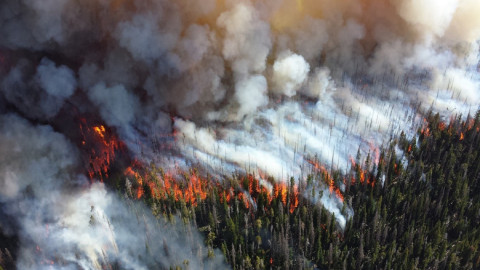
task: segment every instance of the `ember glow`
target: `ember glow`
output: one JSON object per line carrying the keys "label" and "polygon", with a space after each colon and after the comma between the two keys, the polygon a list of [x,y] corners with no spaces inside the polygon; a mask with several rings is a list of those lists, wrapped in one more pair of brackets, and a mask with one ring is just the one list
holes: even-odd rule
{"label": "ember glow", "polygon": [[[369,169],[364,166],[358,165],[352,158],[351,160],[352,164],[352,168],[354,171],[356,175],[356,177],[352,176],[350,183],[355,185],[356,179],[359,179],[360,183],[360,184],[364,184],[369,185],[372,187],[374,187],[376,183],[376,181],[373,177],[369,171]],[[384,161],[380,161],[378,158],[379,162],[383,162]],[[378,165],[378,162],[376,162],[376,165]]]}
{"label": "ember glow", "polygon": [[335,194],[335,195],[343,204],[344,198],[344,197],[340,190],[335,184],[334,180],[323,165],[320,165],[318,161],[308,160],[307,160],[313,167],[314,169],[322,174],[323,179],[325,179],[326,183],[331,194]]}
{"label": "ember glow", "polygon": [[[453,123],[455,122],[455,118],[451,117],[448,123],[444,121],[440,120],[438,120],[437,126],[440,131],[447,129],[449,135],[455,134],[457,135],[459,140],[461,141],[465,139],[465,133],[461,131],[460,130],[461,126],[454,126]],[[431,135],[430,129],[432,124],[433,123],[428,123],[428,122],[425,118],[424,120],[420,130],[420,134],[426,137],[432,136]],[[473,129],[474,125],[475,124],[474,119],[469,116],[470,118],[465,121],[463,126],[464,130],[466,128],[467,131],[471,131]],[[480,132],[480,128],[477,128],[476,131],[477,133]],[[411,150],[411,146],[409,146],[408,151],[409,153]]]}
{"label": "ember glow", "polygon": [[[288,206],[291,213],[298,207],[300,194],[296,184],[290,187],[286,183],[280,182],[269,182],[253,175],[244,176],[237,180],[240,186],[230,186],[201,177],[196,169],[188,172],[182,171],[178,168],[173,171],[165,172],[161,169],[155,169],[147,170],[136,161],[135,165],[127,167],[124,173],[126,177],[134,181],[136,188],[136,198],[141,199],[145,194],[145,187],[149,188],[151,197],[162,200],[167,200],[171,198],[178,202],[182,201],[191,205],[196,206],[200,201],[204,200],[209,196],[214,196],[211,192],[215,190],[221,201],[225,201],[230,204],[233,198],[238,199],[248,209],[255,210],[257,201],[260,196],[267,198],[267,205],[270,206],[274,199],[280,200],[284,206]],[[140,171],[145,172],[142,177]]]}
{"label": "ember glow", "polygon": [[104,125],[88,126],[86,118],[80,118],[80,129],[82,137],[82,146],[88,153],[89,158],[88,163],[88,176],[92,181],[96,178],[102,181],[109,177],[110,166],[114,162],[116,153],[124,148],[123,143],[112,133],[108,133]]}
{"label": "ember glow", "polygon": [[[132,242],[131,222],[116,209],[107,207],[108,203],[121,205],[102,183],[114,186],[126,182],[130,190],[128,196],[141,201],[148,196],[200,205],[218,185],[219,196],[228,202],[237,200],[254,212],[260,193],[271,203],[277,200],[294,212],[303,198],[324,205],[342,229],[353,212],[343,191],[356,181],[377,188],[376,181],[361,164],[383,166],[381,152],[402,130],[409,139],[415,136],[435,136],[425,118],[429,111],[439,114],[436,125],[458,135],[458,140],[467,141],[472,135],[446,123],[450,117],[465,118],[480,105],[480,77],[478,70],[480,41],[480,2],[476,0],[450,1],[433,1],[329,0],[244,0],[167,1],[111,0],[53,0],[49,1],[5,0],[0,3],[0,120],[0,152],[5,160],[0,163],[0,210],[19,205],[39,205],[35,216],[21,209],[4,214],[14,222],[0,221],[0,227],[11,227],[12,235],[21,236],[18,265],[20,269],[40,269],[41,256],[34,251],[41,238],[30,227],[43,228],[46,223],[66,243],[43,243],[40,247],[45,250],[61,249],[57,256],[65,261],[65,268],[99,268],[106,252],[126,269],[147,269],[148,265],[138,261],[139,254],[124,243]],[[95,242],[91,239],[112,239],[112,230],[98,230],[81,239],[76,236],[88,231],[82,222],[68,222],[98,216],[107,229],[111,213],[125,218],[125,225],[116,224],[120,252],[109,252],[99,245],[114,246],[111,240]],[[315,188],[321,191],[316,198],[306,197],[300,184],[310,175],[316,175]],[[363,158],[370,154],[370,163],[349,158],[358,151]],[[230,185],[227,180],[233,175],[247,184]],[[96,215],[89,212],[92,204],[105,206]],[[355,174],[354,179],[337,179],[336,172],[343,175]],[[78,198],[87,198],[90,202],[80,205]],[[178,263],[170,257],[164,256],[165,262]],[[159,247],[150,242],[152,250]]]}

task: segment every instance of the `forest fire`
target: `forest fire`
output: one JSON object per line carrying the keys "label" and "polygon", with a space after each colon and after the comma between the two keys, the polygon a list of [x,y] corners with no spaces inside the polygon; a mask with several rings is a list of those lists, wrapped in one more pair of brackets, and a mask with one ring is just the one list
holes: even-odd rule
{"label": "forest fire", "polygon": [[430,136],[430,128],[428,127],[424,127],[426,128],[422,128],[421,133],[423,135],[426,137]]}
{"label": "forest fire", "polygon": [[329,187],[329,190],[331,194],[335,194],[336,197],[342,202],[344,201],[344,197],[340,190],[336,185],[335,187],[335,182],[332,176],[331,176],[323,165],[320,165],[318,161],[308,160],[307,158],[307,162],[311,164],[315,169],[316,170],[321,173],[325,181]]}
{"label": "forest fire", "polygon": [[480,113],[478,109],[480,81],[480,0],[409,1],[351,0],[157,1],[118,0],[100,1],[61,1],[6,0],[1,2],[0,83],[0,195],[0,269],[169,269],[190,268],[213,269],[264,269],[421,268],[480,269],[479,232],[480,195],[479,172]]}
{"label": "forest fire", "polygon": [[[432,123],[424,119],[422,126],[420,130],[420,134],[428,138],[431,134],[431,127],[433,130],[444,131],[446,128],[449,135],[457,134],[459,141],[464,141],[466,134],[472,130],[475,125],[475,119],[468,117],[466,121],[465,121],[460,125],[453,124],[457,121],[455,117],[452,116],[447,126],[446,122],[440,120],[437,125],[432,126]],[[476,126],[476,132],[480,132],[480,128]],[[410,153],[410,147],[408,151]]]}
{"label": "forest fire", "polygon": [[94,126],[93,129],[103,140],[105,137],[105,127],[102,125],[98,126]]}
{"label": "forest fire", "polygon": [[[176,202],[183,201],[193,206],[197,206],[199,202],[204,200],[209,196],[217,193],[221,201],[225,200],[227,203],[231,203],[233,198],[237,199],[248,209],[256,209],[260,197],[265,198],[263,202],[264,206],[271,206],[275,199],[279,201],[293,213],[299,204],[299,188],[297,184],[288,184],[284,182],[276,182],[268,179],[267,175],[260,171],[258,177],[251,174],[241,177],[238,182],[241,185],[221,184],[201,176],[196,168],[188,171],[178,168],[167,171],[153,167],[149,168],[135,159],[130,165],[124,169],[123,174],[133,182],[131,196],[139,200],[146,196],[160,200],[166,200],[171,199]],[[80,129],[82,137],[82,145],[88,152],[89,161],[88,175],[91,180],[97,178],[103,182],[108,177],[117,152],[123,148],[123,143],[105,125],[99,124],[93,125],[88,123],[84,117],[80,119]],[[330,192],[343,203],[344,197],[340,189],[336,186],[333,178],[328,172],[325,167],[318,162],[307,160],[321,174]],[[360,182],[364,182],[365,174],[360,174]],[[377,153],[378,149],[372,150]]]}
{"label": "forest fire", "polygon": [[[371,186],[373,188],[376,182],[376,181],[371,174],[368,173],[368,169],[362,169],[362,166],[358,165],[356,161],[350,155],[351,168],[357,173],[357,177],[351,176],[351,179],[350,184],[353,184],[352,185],[356,183],[356,179],[360,179],[360,184],[364,184],[366,180],[366,184]],[[376,164],[377,166],[380,162],[384,162],[380,159],[379,153],[378,155],[378,160]],[[409,151],[411,151],[411,146],[410,144],[408,152]]]}
{"label": "forest fire", "polygon": [[54,269],[53,266],[56,263],[52,260],[47,258],[45,254],[43,249],[38,245],[36,245],[35,250],[35,252],[39,255],[41,259],[39,263],[44,266],[48,266],[48,269]]}
{"label": "forest fire", "polygon": [[374,145],[373,142],[369,142],[369,144],[370,152],[374,155],[373,158],[374,156],[374,161],[375,165],[378,165],[380,158],[380,153],[379,148]]}
{"label": "forest fire", "polygon": [[195,206],[196,206],[199,200],[204,200],[207,196],[207,192],[210,187],[209,181],[198,176],[197,171],[185,172],[178,171],[165,173],[161,170],[150,172],[150,174],[143,174],[143,176],[138,172],[143,170],[136,160],[133,164],[125,169],[124,175],[136,181],[137,190],[136,191],[136,198],[139,199],[145,195],[145,192],[149,192],[149,196],[156,199],[165,199],[172,198],[176,201],[182,200]]}
{"label": "forest fire", "polygon": [[430,135],[430,129],[429,124],[426,118],[425,119],[424,117],[423,122],[420,133],[426,137],[429,137]]}
{"label": "forest fire", "polygon": [[88,176],[92,182],[95,177],[103,182],[109,175],[110,168],[114,160],[117,151],[123,148],[123,143],[117,138],[115,134],[108,132],[106,127],[102,124],[98,125],[91,125],[85,118],[81,118],[79,126],[82,138],[82,146],[88,153]]}
{"label": "forest fire", "polygon": [[465,128],[465,126],[468,131],[469,131],[473,128],[475,124],[475,120],[473,119],[469,119],[469,120],[463,123],[463,127]]}
{"label": "forest fire", "polygon": [[156,199],[163,200],[173,199],[176,202],[183,201],[194,206],[216,192],[221,201],[225,201],[230,204],[233,198],[235,198],[242,202],[247,209],[255,209],[260,197],[266,198],[265,205],[270,206],[274,200],[278,198],[285,207],[287,205],[291,214],[299,205],[299,193],[297,185],[289,186],[282,182],[272,184],[273,186],[271,190],[264,185],[260,184],[260,180],[252,175],[248,175],[240,179],[241,186],[235,187],[224,184],[220,184],[202,177],[199,175],[198,171],[194,169],[187,172],[178,169],[174,171],[166,172],[160,169],[154,169],[148,173],[139,174],[139,171],[146,171],[140,167],[138,161],[125,169],[124,175],[136,181],[136,198],[141,199],[148,192],[149,196]]}

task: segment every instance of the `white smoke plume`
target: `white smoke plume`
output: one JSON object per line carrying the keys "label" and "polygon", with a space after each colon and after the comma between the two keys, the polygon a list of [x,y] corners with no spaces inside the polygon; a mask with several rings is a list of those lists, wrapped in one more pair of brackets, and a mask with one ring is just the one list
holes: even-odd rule
{"label": "white smoke plume", "polygon": [[[480,29],[480,3],[476,0],[397,0],[393,1],[373,0],[358,1],[300,0],[235,1],[225,0],[194,2],[185,0],[167,1],[105,0],[59,1],[4,0],[0,5],[0,113],[15,113],[26,119],[55,127],[71,140],[77,138],[58,127],[64,126],[69,113],[95,115],[119,134],[136,158],[157,162],[166,167],[177,161],[181,166],[198,165],[216,174],[266,172],[280,181],[305,177],[312,169],[309,162],[316,157],[331,170],[350,171],[349,157],[355,155],[359,147],[363,155],[375,152],[402,130],[413,136],[417,124],[428,110],[439,112],[445,120],[452,115],[474,113],[480,101],[478,68]],[[174,132],[176,140],[172,151],[155,150],[156,135]],[[318,200],[338,214],[343,204],[329,195],[325,187],[325,197]],[[11,174],[0,179],[10,190],[18,189],[15,178]],[[336,216],[341,226],[347,217]],[[36,182],[23,182],[27,187]],[[29,155],[24,149],[19,155]]]}
{"label": "white smoke plume", "polygon": [[295,96],[297,91],[299,90],[303,83],[307,78],[310,69],[309,65],[302,56],[287,51],[279,55],[279,58],[274,62],[273,67],[273,91],[286,96],[289,97]]}
{"label": "white smoke plume", "polygon": [[75,149],[62,134],[56,133],[48,126],[33,126],[25,120],[15,115],[0,116],[0,177],[0,204],[2,211],[9,219],[0,221],[2,232],[19,234],[20,248],[17,261],[17,269],[102,269],[118,264],[124,269],[150,269],[154,267],[166,267],[189,264],[192,269],[215,268],[225,268],[220,253],[216,251],[216,259],[206,259],[208,249],[203,244],[202,239],[194,229],[179,220],[175,221],[177,225],[161,220],[156,220],[145,207],[118,198],[115,194],[109,193],[103,184],[96,184],[89,186],[85,177],[78,174],[78,161]]}

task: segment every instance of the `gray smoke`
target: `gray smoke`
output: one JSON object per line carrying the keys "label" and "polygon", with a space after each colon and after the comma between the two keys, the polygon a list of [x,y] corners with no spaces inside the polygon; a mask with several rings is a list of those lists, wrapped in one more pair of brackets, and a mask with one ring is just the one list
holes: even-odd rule
{"label": "gray smoke", "polygon": [[[359,147],[363,155],[377,153],[384,143],[402,130],[412,137],[426,110],[438,111],[445,120],[456,114],[468,115],[476,110],[480,100],[480,78],[478,71],[480,27],[480,3],[476,0],[399,0],[391,1],[377,0],[359,1],[299,0],[237,1],[227,0],[192,2],[187,0],[171,1],[100,0],[51,0],[42,2],[30,0],[4,0],[0,6],[0,79],[0,112],[16,111],[15,122],[37,121],[54,126],[62,126],[62,109],[74,107],[81,113],[97,115],[120,135],[136,158],[148,162],[153,161],[162,166],[200,166],[215,174],[265,172],[281,181],[303,178],[314,169],[306,162],[317,158],[330,169],[337,169],[348,173],[350,169],[349,157],[355,155]],[[74,168],[75,147],[70,142],[68,148],[52,151],[65,155],[63,159],[52,158],[41,167],[43,173],[51,171],[54,186],[44,191],[62,194],[72,189],[57,179],[82,179],[77,177],[63,177],[60,172],[73,171],[62,167],[69,160]],[[20,181],[10,171],[0,178],[7,192],[34,189],[38,182],[26,176]],[[173,152],[162,152],[152,147],[157,135],[174,131],[177,136]],[[325,188],[324,197],[318,198],[330,211],[338,213],[343,204]],[[22,166],[34,147],[27,147],[15,152],[19,159],[7,159],[13,166]],[[60,205],[71,205],[77,196],[60,196],[51,196],[50,205],[60,207],[59,197],[67,201]],[[27,224],[39,217],[16,217],[19,224]],[[39,137],[48,141],[59,134],[52,131]],[[336,219],[342,227],[346,218],[338,214]],[[22,196],[13,195],[14,201],[22,202]],[[5,147],[7,156],[16,149]],[[7,193],[0,193],[7,206]],[[37,158],[48,157],[49,150]],[[29,234],[24,225],[20,233]],[[36,127],[32,130],[48,129]]]}
{"label": "gray smoke", "polygon": [[102,183],[89,186],[86,177],[78,174],[79,165],[75,149],[62,134],[56,133],[48,126],[33,126],[25,120],[15,115],[0,116],[0,204],[2,212],[15,222],[15,227],[6,220],[0,221],[0,228],[2,232],[19,234],[19,246],[17,264],[18,269],[88,269],[102,269],[116,264],[121,265],[123,269],[149,269],[160,266],[167,268],[171,266],[182,265],[187,262],[192,269],[215,268],[225,268],[220,251],[214,251],[217,259],[207,259],[208,248],[204,246],[202,238],[194,229],[175,217],[171,220],[155,219],[145,207],[129,200],[123,200],[108,191]]}

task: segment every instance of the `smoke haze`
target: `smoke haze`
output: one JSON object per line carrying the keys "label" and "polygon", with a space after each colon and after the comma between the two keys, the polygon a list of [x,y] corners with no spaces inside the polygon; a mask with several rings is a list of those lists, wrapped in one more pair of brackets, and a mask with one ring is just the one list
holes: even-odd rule
{"label": "smoke haze", "polygon": [[212,268],[225,268],[221,254],[216,250],[216,260],[201,261],[206,257],[207,249],[204,245],[202,239],[194,229],[179,220],[173,220],[177,225],[155,219],[144,206],[130,203],[129,205],[114,194],[108,193],[104,185],[97,183],[89,186],[87,177],[74,173],[79,170],[79,161],[76,157],[76,150],[63,135],[55,132],[48,126],[33,126],[25,120],[13,115],[5,115],[0,118],[0,143],[1,158],[0,175],[1,199],[2,213],[9,218],[0,223],[2,231],[8,234],[18,233],[20,244],[17,263],[18,269],[49,269],[53,264],[52,258],[58,258],[56,269],[101,269],[117,264],[126,269],[150,269],[157,264],[167,268],[173,265],[182,265],[186,259],[193,269]]}
{"label": "smoke haze", "polygon": [[[67,267],[98,268],[102,263],[102,251],[126,268],[139,269],[149,266],[134,256],[136,248],[146,244],[129,238],[139,221],[128,207],[101,184],[89,185],[82,173],[81,150],[76,136],[61,128],[81,115],[90,115],[115,130],[133,158],[165,166],[198,166],[218,176],[249,172],[257,174],[265,173],[279,181],[303,178],[314,170],[308,161],[317,159],[334,170],[350,171],[349,158],[360,148],[361,153],[375,155],[390,138],[403,130],[411,137],[427,111],[439,112],[444,119],[457,114],[465,115],[476,112],[480,99],[480,78],[478,72],[480,25],[480,3],[475,0],[364,0],[360,1],[296,0],[241,1],[219,0],[198,1],[70,0],[4,0],[0,6],[0,158],[0,194],[1,210],[12,222],[0,221],[1,231],[21,237],[18,268],[31,267],[43,253],[35,251],[36,244],[48,252],[56,250]],[[325,193],[318,201],[334,214],[342,228],[348,217],[340,214],[343,204],[323,186]],[[154,143],[161,134],[174,134],[173,150],[157,149]],[[168,237],[179,233],[168,225],[161,225],[164,230],[152,233],[170,243],[181,243]],[[86,231],[92,214],[100,223],[84,238],[77,233]],[[177,262],[176,258],[165,256],[166,265]],[[183,259],[196,257],[174,251]],[[201,242],[195,232],[191,234],[194,241]],[[44,238],[47,223],[51,232]],[[109,230],[110,219],[116,229]]]}

